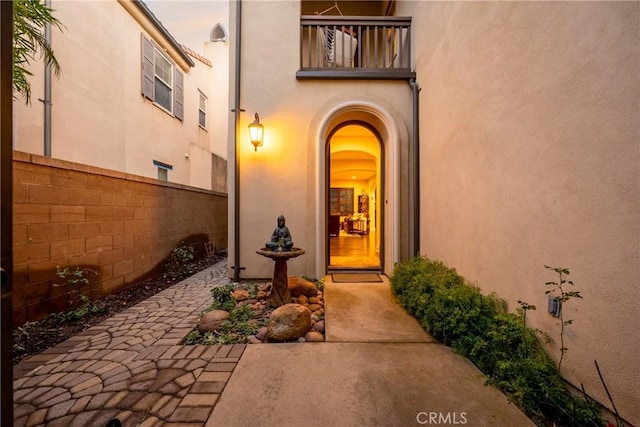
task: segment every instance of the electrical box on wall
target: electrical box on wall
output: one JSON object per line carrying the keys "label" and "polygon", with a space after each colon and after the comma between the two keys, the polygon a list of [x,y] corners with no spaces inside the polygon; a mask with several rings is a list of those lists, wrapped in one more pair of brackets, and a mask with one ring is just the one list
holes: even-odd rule
{"label": "electrical box on wall", "polygon": [[560,299],[557,297],[549,294],[548,299],[548,313],[557,318],[561,317],[560,316],[561,308],[562,305]]}

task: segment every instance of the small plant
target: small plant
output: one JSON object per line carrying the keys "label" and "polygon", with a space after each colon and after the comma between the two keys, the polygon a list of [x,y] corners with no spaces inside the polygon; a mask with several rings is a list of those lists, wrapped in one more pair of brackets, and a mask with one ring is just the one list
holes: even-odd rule
{"label": "small plant", "polygon": [[553,267],[545,265],[545,268],[553,271],[558,274],[558,281],[550,281],[545,283],[546,286],[550,286],[553,288],[546,291],[545,294],[553,294],[559,302],[560,306],[560,356],[558,363],[558,371],[560,371],[563,359],[565,354],[568,350],[564,343],[564,336],[565,328],[573,323],[572,319],[565,320],[562,307],[563,304],[573,298],[582,298],[582,297],[579,291],[566,291],[566,286],[569,285],[574,286],[573,282],[566,280],[565,276],[571,274],[567,268]]}
{"label": "small plant", "polygon": [[536,306],[535,305],[531,305],[524,301],[518,300],[517,303],[521,306],[523,322],[523,329],[525,329],[527,325],[526,324],[526,315],[527,311],[532,310],[536,310]]}
{"label": "small plant", "polygon": [[24,325],[17,327],[14,332],[14,336],[13,353],[18,353],[26,351],[24,344],[30,338],[30,334],[33,328],[37,322],[31,322],[27,321]]}
{"label": "small plant", "polygon": [[255,317],[255,313],[252,308],[245,304],[240,304],[235,307],[229,314],[229,320],[234,323],[239,322],[245,322]]}
{"label": "small plant", "polygon": [[185,345],[193,345],[197,344],[197,343],[201,337],[201,334],[198,329],[195,329],[192,331],[185,337],[184,342]]}
{"label": "small plant", "polygon": [[212,288],[211,291],[214,300],[210,308],[211,310],[218,309],[227,311],[231,312],[234,308],[236,306],[236,302],[231,293],[234,291],[234,285],[230,283],[222,286],[217,286]]}
{"label": "small plant", "polygon": [[314,283],[317,289],[322,292],[324,291],[324,277],[316,280],[303,275],[302,278],[310,282]]}
{"label": "small plant", "polygon": [[175,274],[179,272],[182,267],[186,264],[190,262],[194,259],[194,247],[185,245],[184,242],[180,242],[180,245],[173,249],[165,266],[168,272]]}
{"label": "small plant", "polygon": [[247,290],[247,291],[249,295],[249,299],[253,299],[257,298],[257,295],[259,291],[258,284],[258,283],[251,282],[241,286],[241,289]]}
{"label": "small plant", "polygon": [[91,274],[98,277],[98,272],[88,268],[81,268],[77,267],[72,271],[68,266],[63,269],[58,266],[56,270],[56,275],[62,279],[66,279],[66,283],[54,284],[53,287],[70,286],[73,288],[68,292],[68,307],[71,308],[77,306],[76,308],[64,313],[59,314],[60,321],[77,320],[89,315],[100,313],[104,310],[99,307],[85,291],[86,286],[92,294],[92,283],[87,276]]}

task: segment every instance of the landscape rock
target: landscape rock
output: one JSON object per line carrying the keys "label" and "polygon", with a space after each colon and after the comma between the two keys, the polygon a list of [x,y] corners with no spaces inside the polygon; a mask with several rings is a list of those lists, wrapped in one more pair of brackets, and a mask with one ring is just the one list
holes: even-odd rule
{"label": "landscape rock", "polygon": [[198,324],[198,329],[202,332],[213,332],[219,330],[223,321],[229,317],[229,312],[222,310],[213,310],[204,314],[201,318]]}
{"label": "landscape rock", "polygon": [[322,306],[318,304],[310,304],[308,307],[308,309],[312,312],[316,312],[314,311],[318,310],[322,309]]}
{"label": "landscape rock", "polygon": [[250,344],[260,344],[263,342],[261,341],[253,335],[251,335],[247,337],[247,342]]}
{"label": "landscape rock", "polygon": [[325,331],[325,324],[324,320],[319,320],[321,321],[317,321],[313,326],[313,330],[314,328],[317,332],[324,333]]}
{"label": "landscape rock", "polygon": [[249,299],[249,292],[243,289],[239,289],[232,292],[232,297],[237,301],[243,301]]}
{"label": "landscape rock", "polygon": [[270,291],[271,287],[271,283],[265,283],[258,286],[259,291],[267,292]]}
{"label": "landscape rock", "polygon": [[314,283],[299,277],[292,276],[288,278],[288,287],[292,297],[295,296],[299,296],[303,295],[307,297],[313,297],[318,294],[318,290]]}
{"label": "landscape rock", "polygon": [[309,331],[305,336],[306,343],[307,342],[322,342],[324,341],[324,337],[320,332],[314,331]]}
{"label": "landscape rock", "polygon": [[321,302],[320,298],[316,297],[309,297],[308,300],[309,304],[321,304]]}
{"label": "landscape rock", "polygon": [[270,341],[283,341],[294,340],[301,337],[304,337],[311,327],[311,312],[305,307],[299,304],[286,304],[272,311],[267,328],[267,339]]}
{"label": "landscape rock", "polygon": [[256,298],[260,300],[261,299],[266,299],[268,297],[268,293],[265,291],[258,291],[256,297]]}
{"label": "landscape rock", "polygon": [[261,341],[264,341],[267,336],[267,327],[261,327],[255,335],[255,337]]}

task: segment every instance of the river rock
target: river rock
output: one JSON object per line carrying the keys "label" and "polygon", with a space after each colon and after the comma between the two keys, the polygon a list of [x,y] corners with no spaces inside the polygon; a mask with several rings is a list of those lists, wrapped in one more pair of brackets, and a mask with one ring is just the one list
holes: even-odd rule
{"label": "river rock", "polygon": [[258,286],[259,291],[267,292],[271,290],[271,283],[264,283]]}
{"label": "river rock", "polygon": [[269,341],[284,341],[293,340],[304,336],[309,330],[311,326],[311,312],[305,307],[299,304],[286,304],[272,311],[267,328],[267,337]]}
{"label": "river rock", "polygon": [[316,304],[310,304],[308,307],[308,309],[312,312],[316,312],[314,311],[318,310],[322,309],[322,305]]}
{"label": "river rock", "polygon": [[231,295],[237,301],[243,301],[249,299],[249,292],[246,290],[242,289],[238,289],[238,290],[233,291]]}
{"label": "river rock", "polygon": [[219,330],[223,321],[229,317],[229,312],[222,310],[213,310],[204,314],[201,318],[198,324],[198,329],[202,332],[213,332]]}
{"label": "river rock", "polygon": [[309,304],[321,304],[321,302],[320,298],[316,297],[309,297],[308,300]]}
{"label": "river rock", "polygon": [[258,291],[256,297],[258,300],[262,299],[266,299],[268,297],[268,293],[265,291]]}
{"label": "river rock", "polygon": [[324,340],[324,336],[320,333],[316,331],[309,331],[305,336],[306,343],[307,342],[323,342]]}
{"label": "river rock", "polygon": [[324,320],[318,320],[313,326],[313,330],[314,328],[317,332],[324,333],[325,331],[325,324]]}
{"label": "river rock", "polygon": [[261,341],[264,341],[267,335],[267,327],[261,327],[255,335],[255,337]]}
{"label": "river rock", "polygon": [[312,297],[318,295],[318,290],[314,283],[299,277],[291,276],[293,277],[288,277],[288,286],[291,296],[298,296],[303,295],[307,297]]}
{"label": "river rock", "polygon": [[257,338],[253,335],[251,335],[247,337],[247,342],[250,344],[261,344],[262,342]]}

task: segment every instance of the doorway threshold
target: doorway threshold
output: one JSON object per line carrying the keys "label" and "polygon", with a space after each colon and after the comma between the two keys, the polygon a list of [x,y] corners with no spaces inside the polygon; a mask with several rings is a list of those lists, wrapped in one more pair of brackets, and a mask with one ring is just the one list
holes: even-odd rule
{"label": "doorway threshold", "polygon": [[332,266],[328,265],[326,269],[326,274],[335,274],[333,273],[342,274],[349,274],[370,273],[383,274],[381,269],[379,266],[373,267],[363,266],[365,267],[354,267],[336,266]]}

